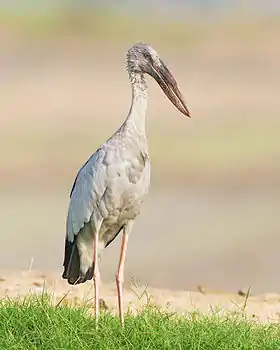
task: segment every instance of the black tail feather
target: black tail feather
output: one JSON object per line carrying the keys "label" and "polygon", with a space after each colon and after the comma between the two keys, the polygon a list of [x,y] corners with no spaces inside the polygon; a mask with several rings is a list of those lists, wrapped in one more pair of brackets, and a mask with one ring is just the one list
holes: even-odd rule
{"label": "black tail feather", "polygon": [[76,240],[77,240],[77,236],[76,235],[73,242],[69,242],[66,236],[65,243],[65,247],[64,264],[63,262],[64,270],[62,277],[63,279],[67,279],[69,284],[73,285],[74,284],[78,284],[83,283],[93,278],[93,266],[90,267],[85,274],[82,274],[80,270],[80,258]]}

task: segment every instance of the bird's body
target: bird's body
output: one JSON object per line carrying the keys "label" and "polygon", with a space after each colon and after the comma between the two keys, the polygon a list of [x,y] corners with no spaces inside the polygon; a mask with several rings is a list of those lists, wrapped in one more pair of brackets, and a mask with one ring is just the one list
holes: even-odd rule
{"label": "bird's body", "polygon": [[[63,278],[67,279],[70,284],[77,284],[93,278],[95,282],[95,296],[96,320],[98,313],[98,300],[99,278],[98,261],[103,249],[109,245],[122,230],[123,237],[120,260],[117,277],[117,281],[120,316],[123,324],[122,301],[122,292],[123,268],[128,236],[132,228],[135,218],[139,215],[141,206],[148,191],[150,180],[150,161],[148,153],[148,143],[146,129],[147,85],[145,72],[153,76],[153,72],[145,71],[146,68],[141,60],[148,59],[145,55],[149,54],[158,66],[170,81],[165,83],[155,77],[164,91],[180,111],[189,116],[188,111],[182,99],[175,81],[171,74],[157,56],[156,52],[149,46],[142,44],[136,44],[128,53],[128,71],[132,87],[132,103],[128,116],[125,121],[113,136],[100,146],[79,171],[72,188],[67,220],[67,231],[65,245],[64,269]],[[175,91],[176,100],[169,90],[168,82]]]}
{"label": "bird's body", "polygon": [[80,283],[93,277],[93,232],[99,230],[99,241],[98,250],[99,256],[103,249],[111,243],[125,225],[132,225],[132,221],[139,215],[141,205],[148,191],[150,180],[150,161],[148,153],[148,142],[146,132],[146,107],[147,95],[143,89],[144,80],[136,87],[134,107],[138,107],[136,115],[133,109],[117,132],[95,152],[80,170],[75,180],[71,194],[67,222],[67,229],[68,253],[65,257],[71,256],[72,250],[71,242],[83,253],[80,259],[80,268],[75,264],[73,273],[65,273],[70,283]]}

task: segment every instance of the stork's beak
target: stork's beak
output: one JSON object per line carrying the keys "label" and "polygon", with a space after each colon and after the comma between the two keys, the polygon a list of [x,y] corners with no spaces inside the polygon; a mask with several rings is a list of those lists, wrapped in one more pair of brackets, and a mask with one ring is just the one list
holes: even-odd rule
{"label": "stork's beak", "polygon": [[171,102],[176,106],[178,110],[186,116],[191,117],[190,113],[188,109],[175,79],[169,70],[163,62],[160,59],[158,63],[153,62],[151,66],[151,76],[155,79],[162,89]]}

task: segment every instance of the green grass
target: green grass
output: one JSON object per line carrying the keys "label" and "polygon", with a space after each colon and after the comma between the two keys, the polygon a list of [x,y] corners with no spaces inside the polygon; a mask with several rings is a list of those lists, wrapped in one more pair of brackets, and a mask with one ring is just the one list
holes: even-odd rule
{"label": "green grass", "polygon": [[125,328],[121,329],[118,318],[107,312],[102,312],[98,330],[95,329],[94,317],[89,316],[88,306],[73,306],[61,305],[55,308],[51,306],[50,299],[46,297],[41,298],[29,297],[23,300],[5,300],[0,303],[0,349],[111,349],[193,349],[218,350],[227,349],[231,350],[240,349],[280,349],[280,325],[261,325],[236,316],[223,317],[215,315],[207,317],[201,316],[196,313],[190,314],[188,318],[181,316],[168,314],[153,307],[148,307],[135,316],[127,315],[125,319]]}

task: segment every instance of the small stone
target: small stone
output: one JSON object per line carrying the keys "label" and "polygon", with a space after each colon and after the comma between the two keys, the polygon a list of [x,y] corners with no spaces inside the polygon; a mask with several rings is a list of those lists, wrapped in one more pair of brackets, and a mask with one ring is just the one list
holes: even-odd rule
{"label": "small stone", "polygon": [[42,285],[42,283],[38,281],[36,281],[31,284],[36,287],[41,287]]}
{"label": "small stone", "polygon": [[200,293],[205,294],[206,293],[204,288],[200,285],[198,285],[197,288]]}

